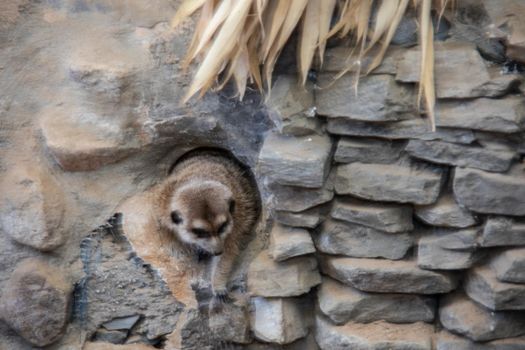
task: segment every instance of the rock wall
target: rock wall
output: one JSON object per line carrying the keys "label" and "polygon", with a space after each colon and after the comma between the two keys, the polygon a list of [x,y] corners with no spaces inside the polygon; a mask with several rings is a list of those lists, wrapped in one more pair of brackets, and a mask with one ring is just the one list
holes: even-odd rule
{"label": "rock wall", "polygon": [[[419,58],[413,18],[407,17],[380,67],[357,84],[351,72],[334,82],[333,77],[346,66],[347,48],[329,48],[323,71],[313,75],[306,88],[298,87],[290,65],[280,64],[271,95],[265,102],[253,91],[241,102],[233,100],[231,92],[213,93],[184,107],[178,104],[190,77],[180,68],[192,24],[174,32],[167,25],[179,3],[166,0],[144,1],[77,0],[0,3],[7,19],[0,26],[0,179],[0,350],[51,349],[310,349],[525,350],[525,180],[524,169],[525,137],[523,27],[516,14],[525,14],[523,5],[515,1],[462,1],[453,19],[436,30],[436,131],[432,133],[416,107]],[[232,299],[219,315],[210,315],[207,309],[210,297],[206,265],[170,252],[157,240],[151,220],[150,187],[163,179],[176,159],[190,149],[203,146],[225,148],[251,168],[259,184],[264,209],[252,241],[240,257],[229,286]],[[494,39],[484,36],[489,29]]]}
{"label": "rock wall", "polygon": [[[357,94],[355,76],[348,74],[334,81],[333,77],[345,66],[347,51],[339,47],[328,50],[324,69],[306,90],[297,87],[294,77],[280,75],[267,106],[277,128],[265,138],[258,164],[270,197],[267,204],[275,219],[268,248],[251,264],[248,277],[249,292],[257,297],[253,300],[256,323],[252,325],[256,338],[281,344],[289,343],[306,334],[314,334],[319,349],[525,349],[525,233],[523,229],[525,179],[523,158],[525,103],[522,86],[524,76],[517,70],[510,71],[493,60],[483,59],[488,49],[460,35],[466,20],[474,9],[481,10],[478,5],[460,7],[457,22],[435,46],[436,108],[436,131],[431,133],[429,123],[421,118],[414,104],[417,93],[416,84],[419,74],[419,48],[391,48],[381,66],[371,76],[359,78]],[[281,332],[267,325],[296,316],[297,311],[286,304],[297,303],[296,297],[309,290],[315,302],[307,311],[314,310],[313,324],[289,324],[281,322]],[[268,303],[280,304],[279,312],[268,315]],[[314,248],[319,274],[312,258]]]}

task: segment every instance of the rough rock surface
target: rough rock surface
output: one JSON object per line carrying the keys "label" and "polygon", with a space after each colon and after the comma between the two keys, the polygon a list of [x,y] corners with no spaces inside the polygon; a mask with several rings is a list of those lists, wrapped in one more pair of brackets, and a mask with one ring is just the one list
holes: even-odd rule
{"label": "rough rock surface", "polygon": [[[339,73],[347,68],[351,72],[356,72],[358,68],[357,62],[351,60],[349,47],[337,46],[336,47],[328,48],[325,52],[323,71],[328,72]],[[395,74],[396,70],[396,58],[400,51],[395,46],[390,46],[387,50],[384,59],[380,65],[370,73],[372,74]],[[363,63],[366,64],[370,62],[374,59],[377,50],[372,49],[371,51],[365,53],[363,59]]]}
{"label": "rough rock surface", "polygon": [[[499,96],[503,95],[510,86],[510,82],[504,82],[497,79],[492,79],[486,65],[478,52],[474,46],[468,43],[460,42],[441,42],[435,44],[435,51],[434,55],[435,59],[434,72],[436,88],[436,96],[439,98],[454,98],[491,97]],[[419,82],[419,70],[413,68],[420,66],[420,53],[416,50],[412,49],[404,52],[398,61],[397,69],[396,80],[403,82]]]}
{"label": "rough rock surface", "polygon": [[270,185],[270,190],[273,196],[273,208],[278,211],[301,212],[321,204],[331,201],[333,197],[333,184],[329,177],[322,188],[310,189],[298,187],[275,184]]}
{"label": "rough rock surface", "polygon": [[381,257],[391,259],[400,259],[404,257],[413,244],[413,239],[411,235],[406,233],[391,234],[368,227],[357,224],[334,220],[327,220],[322,226],[315,240],[316,246],[318,250],[324,253],[354,257],[370,258]]}
{"label": "rough rock surface", "polygon": [[322,219],[322,210],[319,206],[300,212],[275,211],[275,220],[284,225],[297,227],[304,228],[315,228],[321,223]]}
{"label": "rough rock surface", "polygon": [[313,287],[318,285],[321,281],[315,257],[298,257],[282,262],[275,262],[269,256],[268,251],[262,251],[251,263],[248,270],[248,290],[253,295],[268,297],[284,297],[301,295],[306,293]]}
{"label": "rough rock surface", "polygon": [[410,166],[392,165],[372,164],[352,163],[338,166],[335,181],[335,191],[339,194],[350,194],[361,198],[378,201],[390,201],[403,203],[426,204],[434,203],[437,199],[441,190],[443,170],[442,169],[430,166]]}
{"label": "rough rock surface", "polygon": [[354,162],[387,164],[395,162],[399,157],[405,145],[400,141],[393,141],[370,139],[350,138],[346,137],[339,140],[336,151],[334,155],[334,161],[342,163],[350,163]]}
{"label": "rough rock surface", "polygon": [[2,298],[0,302],[0,316],[7,324],[27,341],[38,347],[44,347],[57,341],[63,334],[70,317],[72,284],[67,280],[62,271],[41,260],[33,259],[28,259],[20,263],[12,275],[2,293]]}
{"label": "rough rock surface", "polygon": [[502,216],[500,217],[489,217],[486,222],[480,239],[481,246],[485,247],[500,246],[525,245],[525,222],[511,218]]}
{"label": "rough rock surface", "polygon": [[524,128],[524,106],[521,97],[510,97],[512,98],[497,99],[480,98],[466,101],[440,102],[436,107],[436,126],[442,127],[462,128],[495,132],[508,133],[518,132]]}
{"label": "rough rock surface", "polygon": [[301,136],[318,133],[322,130],[322,125],[319,119],[315,118],[316,114],[313,91],[311,86],[304,87],[299,85],[295,76],[280,75],[276,80],[272,87],[266,106],[270,117],[274,123],[276,128],[280,133],[288,135]]}
{"label": "rough rock surface", "polygon": [[500,281],[514,283],[525,283],[525,248],[511,248],[498,253],[491,258],[490,264],[495,271],[497,277]]}
{"label": "rough rock surface", "polygon": [[83,348],[83,350],[154,350],[155,347],[142,344],[133,343],[133,344],[122,345],[118,345],[100,342],[88,342]]}
{"label": "rough rock surface", "polygon": [[325,319],[321,316],[316,317],[316,339],[319,345],[322,350],[366,349],[381,350],[379,349],[400,350],[432,350],[431,342],[432,326],[424,323],[415,323],[410,325],[392,324],[384,322],[376,322],[368,324],[351,323],[341,326],[332,325]]}
{"label": "rough rock surface", "polygon": [[328,163],[332,145],[329,137],[325,136],[314,135],[299,137],[282,136],[275,133],[267,136],[259,156],[259,163],[260,171],[273,181],[283,185],[287,185],[300,186],[310,188],[318,188],[323,186],[328,170]]}
{"label": "rough rock surface", "polygon": [[451,332],[462,334],[475,341],[487,341],[504,338],[509,338],[525,334],[525,319],[521,313],[513,311],[503,311],[495,312],[477,304],[462,293],[454,293],[441,298],[439,313],[441,324]]}
{"label": "rough rock surface", "polygon": [[234,302],[224,303],[224,304],[220,313],[211,313],[209,316],[209,326],[214,338],[218,340],[219,344],[226,343],[247,344],[251,342],[252,338],[250,334],[250,322],[247,307],[245,300]]}
{"label": "rough rock surface", "polygon": [[438,141],[432,141],[410,140],[405,150],[412,156],[417,158],[435,163],[463,167],[468,167],[496,172],[503,172],[508,170],[515,156],[515,152],[507,151],[490,150],[479,147],[474,147],[455,144]]}
{"label": "rough rock surface", "polygon": [[[165,282],[161,279],[157,271],[153,270],[150,265],[136,255],[128,241],[123,236],[114,236],[105,230],[84,239],[81,244],[81,258],[83,266],[84,276],[77,286],[74,309],[77,317],[88,335],[93,333],[100,325],[110,325],[112,321],[120,320],[140,316],[141,321],[127,330],[130,337],[135,335],[142,339],[154,342],[173,331],[181,318],[182,304],[174,298]],[[151,305],[148,300],[154,301]]]}
{"label": "rough rock surface", "polygon": [[508,175],[496,174],[474,169],[466,168],[456,168],[454,176],[453,188],[456,198],[460,204],[475,212],[491,214],[516,215],[525,215],[525,184],[523,175]]}
{"label": "rough rock surface", "polygon": [[327,277],[325,277],[318,291],[318,301],[320,310],[336,324],[343,324],[349,321],[361,323],[367,323],[382,320],[389,322],[396,323],[430,322],[434,319],[435,309],[435,301],[431,298],[416,295],[406,294],[393,294],[371,293],[363,292]]}
{"label": "rough rock surface", "polygon": [[322,261],[321,267],[323,272],[336,279],[344,283],[363,291],[386,293],[405,293],[428,294],[446,293],[456,288],[457,282],[452,274],[445,272],[430,271],[419,269],[414,261],[401,260],[397,261],[382,259],[364,259],[340,257],[329,257],[325,256]]}
{"label": "rough rock surface", "polygon": [[484,265],[473,268],[469,272],[464,283],[464,288],[469,297],[492,310],[525,310],[525,284],[518,284],[502,282],[498,280],[494,271],[488,266]]}
{"label": "rough rock surface", "polygon": [[345,199],[341,200],[335,200],[331,212],[331,216],[337,219],[359,224],[377,229],[383,231],[391,233],[396,233],[410,231],[413,229],[412,218],[412,208],[407,206],[384,204],[378,204],[370,202],[362,201],[355,199]]}
{"label": "rough rock surface", "polygon": [[417,262],[418,266],[425,269],[444,270],[466,269],[472,266],[478,260],[479,256],[475,251],[478,245],[477,240],[479,230],[475,228],[470,229],[454,230],[438,229],[434,229],[426,233],[419,239],[417,253]]}
{"label": "rough rock surface", "polygon": [[510,338],[506,339],[487,342],[474,342],[468,339],[454,335],[445,331],[441,331],[437,336],[436,343],[436,350],[521,350],[525,348],[525,337]]}
{"label": "rough rock surface", "polygon": [[315,249],[310,233],[306,230],[298,228],[287,227],[277,224],[272,229],[270,236],[270,243],[269,252],[273,260],[278,261],[283,261],[293,257],[307,254],[314,253]]}
{"label": "rough rock surface", "polygon": [[436,132],[431,132],[428,121],[421,119],[414,119],[388,123],[368,123],[357,121],[350,121],[343,118],[330,118],[327,123],[327,130],[331,133],[337,135],[368,137],[374,137],[391,140],[399,140],[411,138],[425,140],[438,140],[467,144],[472,143],[475,139],[473,132],[469,130],[465,130],[446,128],[437,128]]}
{"label": "rough rock surface", "polygon": [[507,47],[506,54],[512,59],[521,62],[525,62],[524,42],[523,38],[525,34],[525,27],[519,17],[519,14],[525,10],[525,6],[519,1],[505,0],[501,1],[487,0],[483,0],[483,4],[493,24],[495,24],[494,29],[499,30],[499,37],[506,41]]}
{"label": "rough rock surface", "polygon": [[316,99],[319,115],[359,121],[395,121],[415,118],[416,114],[413,96],[414,92],[409,86],[397,84],[391,75],[372,75],[359,79],[359,93],[355,95],[355,78],[350,74],[346,74],[334,82],[332,76],[322,74],[319,79],[319,84],[328,88],[320,89],[316,95]]}
{"label": "rough rock surface", "polygon": [[287,344],[292,342],[307,335],[308,331],[301,305],[299,300],[292,298],[273,298],[269,299],[257,297],[252,300],[254,308],[251,322],[253,331],[256,338],[263,341],[281,344]]}
{"label": "rough rock surface", "polygon": [[453,196],[447,193],[439,197],[436,203],[425,206],[416,206],[414,213],[417,218],[429,225],[444,227],[466,228],[475,225],[477,221],[473,214],[457,203]]}
{"label": "rough rock surface", "polygon": [[107,115],[99,115],[91,111],[71,110],[64,107],[50,110],[41,117],[41,130],[46,146],[59,165],[66,171],[83,171],[94,170],[106,165],[114,163],[125,158],[138,150],[140,145],[129,136],[136,131],[132,129],[128,130],[116,120]]}
{"label": "rough rock surface", "polygon": [[64,194],[57,181],[47,170],[38,166],[26,167],[21,166],[16,168],[10,169],[9,173],[4,175],[1,181],[0,188],[0,229],[17,242],[42,251],[51,251],[64,244],[67,239],[67,230],[63,227],[65,206]]}

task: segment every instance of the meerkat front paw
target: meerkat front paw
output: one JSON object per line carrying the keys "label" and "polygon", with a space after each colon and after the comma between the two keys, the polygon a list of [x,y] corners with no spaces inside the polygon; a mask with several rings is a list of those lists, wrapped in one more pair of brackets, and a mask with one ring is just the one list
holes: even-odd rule
{"label": "meerkat front paw", "polygon": [[210,306],[209,307],[210,313],[215,314],[220,312],[223,308],[225,303],[228,303],[232,301],[231,297],[230,297],[226,288],[222,289],[214,290],[214,292],[210,302]]}

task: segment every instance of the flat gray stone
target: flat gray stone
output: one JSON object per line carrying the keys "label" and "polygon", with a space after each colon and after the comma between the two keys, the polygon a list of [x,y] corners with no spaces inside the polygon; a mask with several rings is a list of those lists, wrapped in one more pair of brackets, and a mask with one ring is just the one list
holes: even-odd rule
{"label": "flat gray stone", "polygon": [[333,189],[333,183],[329,177],[323,187],[319,188],[308,188],[289,186],[285,186],[277,184],[271,184],[269,188],[270,192],[273,197],[272,203],[274,209],[278,211],[301,212],[332,200],[334,194]]}
{"label": "flat gray stone", "polygon": [[362,198],[377,201],[388,201],[404,203],[425,204],[429,204],[434,203],[437,199],[441,190],[443,170],[441,168],[429,166],[410,166],[375,164],[352,163],[337,166],[335,182],[335,190],[337,194],[349,194]]}
{"label": "flat gray stone", "polygon": [[383,322],[376,322],[367,324],[355,323],[348,323],[342,326],[337,326],[332,324],[322,316],[316,317],[315,336],[321,350],[347,350],[351,349],[362,350],[432,350],[432,340],[433,326],[420,322],[408,325],[400,324],[394,324]]}
{"label": "flat gray stone", "polygon": [[509,217],[489,217],[486,222],[480,239],[480,243],[482,247],[502,246],[525,245],[525,222],[522,222]]}
{"label": "flat gray stone", "polygon": [[519,336],[525,334],[525,318],[522,313],[514,311],[503,311],[495,312],[484,307],[476,303],[462,293],[455,293],[447,295],[441,299],[439,313],[441,324],[450,331],[456,333],[466,336],[472,340],[477,341],[486,341]]}
{"label": "flat gray stone", "polygon": [[265,103],[270,117],[274,123],[276,128],[280,133],[288,135],[301,136],[318,133],[322,130],[322,124],[320,119],[316,117],[316,109],[314,99],[313,88],[310,83],[305,86],[298,84],[296,75],[280,75],[276,80],[272,87],[270,94],[266,103]]}
{"label": "flat gray stone", "polygon": [[359,121],[394,121],[417,118],[417,114],[414,101],[414,89],[408,85],[398,84],[391,75],[370,75],[359,78],[359,87],[356,97],[355,82],[355,76],[350,74],[345,75],[333,82],[333,75],[322,73],[319,77],[319,85],[326,87],[316,91],[316,97],[317,111],[319,115]]}
{"label": "flat gray stone", "polygon": [[337,219],[370,227],[383,231],[391,233],[397,233],[410,231],[413,229],[412,214],[412,206],[387,204],[362,201],[357,199],[349,198],[343,199],[336,199],[333,204],[331,212],[332,217]]}
{"label": "flat gray stone", "polygon": [[[328,48],[325,52],[324,63],[322,67],[323,72],[339,73],[345,69],[349,69],[349,72],[356,72],[358,67],[356,63],[357,58],[354,56],[350,58],[351,48],[340,46],[336,46],[332,48]],[[394,75],[396,72],[396,56],[403,51],[394,46],[390,46],[386,52],[384,58],[379,66],[369,74],[390,74]],[[365,53],[362,59],[362,65],[365,66],[369,64],[375,57],[378,51],[376,47]]]}
{"label": "flat gray stone", "polygon": [[64,272],[50,265],[46,261],[31,258],[20,262],[2,290],[2,298],[0,302],[0,316],[7,325],[28,342],[37,347],[42,347],[52,344],[62,337],[70,318],[71,297],[73,286],[66,280]]}
{"label": "flat gray stone", "polygon": [[140,315],[131,315],[129,316],[123,317],[119,317],[107,322],[103,323],[102,325],[105,329],[110,331],[117,330],[130,330],[136,324],[140,317]]}
{"label": "flat gray stone", "polygon": [[343,255],[353,257],[364,257],[368,258],[381,257],[392,259],[400,259],[404,257],[413,244],[413,239],[411,235],[406,233],[391,234],[368,227],[357,224],[333,220],[327,220],[322,226],[320,231],[315,240],[317,249],[322,252],[329,254]]}
{"label": "flat gray stone", "polygon": [[438,229],[430,230],[419,239],[417,253],[417,262],[418,266],[425,269],[440,270],[456,270],[469,268],[478,260],[479,256],[476,251],[479,230],[475,228],[469,229],[454,230]]}
{"label": "flat gray stone", "polygon": [[329,118],[327,124],[327,131],[336,135],[369,137],[374,137],[391,140],[415,139],[428,140],[440,140],[448,142],[453,142],[465,144],[470,144],[475,140],[475,136],[471,130],[465,130],[446,128],[439,128],[434,132],[432,132],[428,121],[421,118],[388,123],[369,123],[356,121],[352,121],[342,118]]}
{"label": "flat gray stone", "polygon": [[518,283],[525,283],[525,247],[520,248],[511,248],[497,253],[491,258],[490,264],[496,273],[497,279],[503,282]]}
{"label": "flat gray stone", "polygon": [[259,168],[262,174],[266,175],[270,180],[285,185],[300,186],[310,188],[319,188],[323,186],[328,170],[329,158],[332,146],[331,139],[327,136],[312,135],[300,137],[294,137],[281,135],[274,133],[270,133],[266,138],[259,155]]}
{"label": "flat gray stone", "polygon": [[436,345],[436,350],[525,350],[525,337],[511,338],[480,343],[471,341],[471,340],[457,336],[445,331],[441,331],[437,336]]}
{"label": "flat gray stone", "polygon": [[250,333],[250,318],[248,312],[248,300],[241,300],[241,302],[223,303],[221,312],[215,313],[210,313],[209,318],[209,327],[215,339],[225,342],[231,342],[239,344],[247,344],[252,341],[252,337]]}
{"label": "flat gray stone", "polygon": [[503,151],[516,151],[519,153],[520,142],[522,138],[521,138],[519,133],[511,134],[512,135],[501,133],[497,134],[492,132],[482,131],[475,131],[476,142],[483,147],[487,149]]}
{"label": "flat gray stone", "polygon": [[405,146],[404,142],[400,141],[381,140],[373,139],[351,138],[344,137],[339,140],[336,151],[334,155],[334,161],[341,163],[350,163],[354,162],[388,164],[395,162],[399,157]]}
{"label": "flat gray stone", "polygon": [[248,289],[251,295],[267,297],[285,297],[302,295],[306,293],[313,287],[317,285],[321,282],[321,278],[318,269],[316,258],[312,256],[298,257],[290,259],[284,262],[276,262],[271,259],[268,251],[262,251],[250,264],[248,270]]}
{"label": "flat gray stone", "polygon": [[413,157],[440,164],[450,165],[464,167],[468,167],[496,172],[503,172],[509,169],[512,162],[516,155],[516,152],[508,151],[500,151],[487,149],[480,147],[467,146],[439,141],[410,140],[405,150]]}
{"label": "flat gray stone", "polygon": [[126,331],[108,331],[102,328],[99,328],[94,334],[92,338],[94,342],[102,343],[123,344],[128,336],[128,332]]}
{"label": "flat gray stone", "polygon": [[275,223],[270,234],[270,243],[269,252],[274,261],[283,261],[296,256],[309,254],[315,252],[315,247],[309,232],[303,229],[283,226]]}
{"label": "flat gray stone", "polygon": [[[434,46],[434,72],[436,96],[441,99],[451,98],[493,97],[503,95],[510,85],[511,82],[504,79],[492,77],[483,60],[473,44],[462,42],[457,42],[449,41],[447,42],[436,42]],[[419,49],[412,49],[405,51],[399,55],[396,78],[397,81],[408,83],[412,83],[419,82],[420,74],[420,61],[421,55]]]}
{"label": "flat gray stone", "polygon": [[524,129],[525,118],[524,103],[522,97],[507,97],[500,99],[479,98],[474,100],[454,101],[449,102],[441,101],[436,106],[436,126],[441,127],[446,127],[461,128],[504,133],[514,133]]}
{"label": "flat gray stone", "polygon": [[447,193],[440,196],[434,204],[423,206],[416,206],[414,212],[416,217],[425,223],[434,226],[446,227],[463,228],[469,227],[477,224],[477,220],[470,211],[458,204],[452,195]]}
{"label": "flat gray stone", "polygon": [[492,310],[525,310],[525,284],[518,284],[502,282],[497,279],[496,274],[490,267],[485,265],[476,267],[470,270],[466,277],[464,284],[464,288],[469,297]]}
{"label": "flat gray stone", "polygon": [[513,176],[491,173],[475,169],[465,168],[456,168],[453,183],[453,188],[455,196],[458,202],[472,211],[489,214],[518,215],[525,215],[525,175]]}
{"label": "flat gray stone", "polygon": [[275,220],[284,225],[305,228],[315,228],[321,223],[322,219],[319,207],[315,207],[301,212],[297,212],[275,211]]}
{"label": "flat gray stone", "polygon": [[320,310],[335,323],[340,325],[350,321],[361,323],[367,323],[382,320],[394,323],[432,322],[434,320],[435,308],[435,300],[429,297],[425,297],[417,295],[403,294],[391,294],[371,293],[363,292],[332,279],[324,277],[317,294]]}
{"label": "flat gray stone", "polygon": [[307,335],[308,330],[304,315],[299,301],[293,298],[274,298],[268,299],[260,297],[256,297],[252,299],[253,308],[251,320],[252,329],[255,337],[260,340],[266,342],[282,344],[287,344],[292,342]]}
{"label": "flat gray stone", "polygon": [[322,261],[322,271],[332,277],[346,284],[363,291],[385,293],[398,293],[431,294],[446,293],[456,288],[457,282],[453,274],[446,272],[425,270],[418,268],[415,261],[401,260],[371,259],[339,257],[333,257],[325,256]]}

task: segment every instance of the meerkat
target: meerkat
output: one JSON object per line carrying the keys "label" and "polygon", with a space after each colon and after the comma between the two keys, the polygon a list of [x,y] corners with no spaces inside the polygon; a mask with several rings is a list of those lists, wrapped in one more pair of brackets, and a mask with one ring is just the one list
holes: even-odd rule
{"label": "meerkat", "polygon": [[188,250],[191,254],[211,256],[211,283],[214,299],[212,303],[219,303],[228,298],[227,284],[235,260],[253,229],[259,213],[259,198],[256,186],[250,173],[239,163],[221,152],[208,150],[197,150],[185,155],[173,168],[170,175],[161,185],[158,202],[159,207],[159,223],[162,229],[166,231],[177,247]]}

